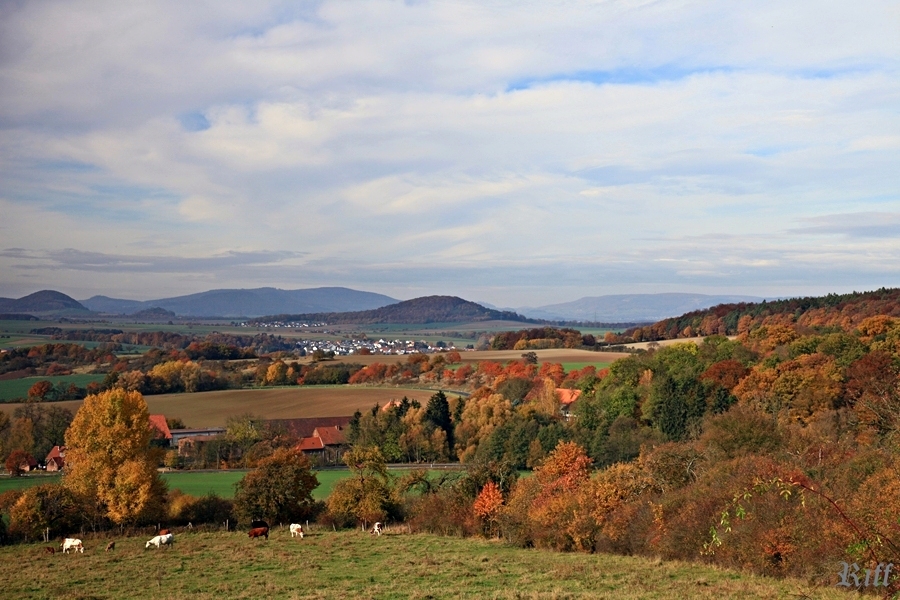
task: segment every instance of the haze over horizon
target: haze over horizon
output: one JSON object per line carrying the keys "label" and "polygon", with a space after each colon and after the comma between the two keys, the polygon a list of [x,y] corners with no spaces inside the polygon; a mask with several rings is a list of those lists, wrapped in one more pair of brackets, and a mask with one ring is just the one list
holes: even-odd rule
{"label": "haze over horizon", "polygon": [[0,297],[17,297],[48,288],[82,299],[95,295],[144,300],[229,288],[341,286],[406,299],[428,295],[451,295],[501,306],[537,306],[611,294],[674,292],[782,297],[900,286],[900,5],[882,0],[849,4],[675,2],[362,2],[149,4],[67,2],[9,3],[0,6]]}

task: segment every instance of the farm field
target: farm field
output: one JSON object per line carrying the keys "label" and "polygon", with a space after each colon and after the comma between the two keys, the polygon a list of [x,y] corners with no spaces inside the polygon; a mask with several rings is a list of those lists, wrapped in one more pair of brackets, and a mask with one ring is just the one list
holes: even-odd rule
{"label": "farm field", "polygon": [[[534,350],[538,357],[539,362],[565,363],[592,364],[609,364],[621,358],[631,356],[627,353],[599,352],[577,349],[545,349],[541,350]],[[463,362],[476,362],[488,360],[503,362],[511,360],[521,360],[522,354],[527,351],[519,350],[505,350],[501,351],[482,351],[461,353]]]}
{"label": "farm field", "polygon": [[[233,471],[207,472],[192,472],[188,471],[164,473],[163,478],[168,484],[170,490],[179,489],[184,493],[195,496],[203,496],[212,492],[223,498],[233,498],[235,490],[234,484],[244,477],[248,470],[235,470]],[[348,469],[317,471],[319,485],[313,492],[313,497],[317,500],[324,500],[330,495],[335,483],[350,476],[351,472]]]}
{"label": "farm field", "polygon": [[[400,399],[404,396],[425,403],[436,390],[342,386],[316,387],[310,386],[296,386],[281,388],[227,390],[184,394],[149,395],[145,397],[151,414],[163,414],[169,417],[179,417],[190,428],[224,426],[228,417],[250,413],[269,419],[335,416],[350,416],[357,410],[369,409],[376,404],[382,405],[393,399]],[[80,407],[81,401],[66,401],[53,404],[75,411]],[[8,403],[0,405],[0,409],[11,415],[19,404]],[[449,398],[455,394],[448,393]]]}
{"label": "farm field", "polygon": [[[812,587],[798,580],[779,580],[743,574],[702,565],[623,556],[560,553],[513,548],[496,541],[445,537],[389,531],[380,537],[358,531],[312,530],[303,540],[291,538],[286,528],[274,528],[269,540],[249,540],[244,532],[176,533],[174,548],[145,550],[144,545],[149,536],[91,539],[86,535],[84,554],[44,556],[42,544],[18,545],[0,548],[0,577],[4,582],[4,596],[17,599],[84,598],[122,599],[156,597],[174,599],[263,598],[515,598],[700,599],[811,598],[827,600],[847,597],[847,591]],[[116,549],[108,553],[101,551],[108,539],[116,539]],[[25,563],[39,563],[42,568],[22,569]]]}
{"label": "farm field", "polygon": [[26,398],[30,387],[36,382],[45,380],[50,382],[55,386],[61,382],[72,383],[79,387],[85,387],[88,383],[95,382],[102,382],[106,376],[101,374],[74,374],[70,375],[33,377],[18,379],[0,381],[0,402],[4,402],[16,398]]}
{"label": "farm field", "polygon": [[[223,498],[232,498],[235,492],[234,484],[246,474],[249,470],[227,470],[223,471],[178,471],[162,473],[162,477],[167,483],[170,491],[176,489],[193,496],[203,496],[213,492]],[[13,477],[0,477],[0,493],[15,489],[24,489],[44,483],[54,483],[59,481],[60,474],[42,474]],[[350,476],[350,469],[330,469],[316,472],[319,484],[312,494],[316,500],[325,500],[330,494],[337,482]],[[399,477],[408,472],[409,468],[389,469],[393,476]],[[430,476],[445,471],[429,471]]]}

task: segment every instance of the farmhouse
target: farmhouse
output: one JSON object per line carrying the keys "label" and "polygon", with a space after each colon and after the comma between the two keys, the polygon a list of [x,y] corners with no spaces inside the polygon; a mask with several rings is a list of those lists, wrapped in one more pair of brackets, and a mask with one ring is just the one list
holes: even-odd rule
{"label": "farmhouse", "polygon": [[19,464],[20,471],[28,472],[34,470],[38,467],[38,462],[30,455],[26,455]]}
{"label": "farmhouse", "polygon": [[311,457],[317,458],[321,464],[336,464],[340,462],[347,447],[347,441],[341,427],[333,426],[329,427],[318,427],[313,430],[312,436],[302,438],[296,448]]}
{"label": "farmhouse", "polygon": [[167,446],[171,445],[173,436],[169,429],[165,416],[161,414],[154,415],[149,415],[150,426],[154,429],[154,441],[158,445],[163,446]]}
{"label": "farmhouse", "polygon": [[65,465],[65,458],[66,446],[56,446],[52,447],[45,460],[46,470],[49,472],[61,471]]}
{"label": "farmhouse", "polygon": [[180,456],[187,456],[193,453],[198,445],[212,440],[226,432],[226,428],[216,427],[211,428],[193,429],[176,429],[171,431],[172,439],[172,444],[176,446]]}
{"label": "farmhouse", "polygon": [[336,417],[327,417],[284,419],[267,420],[263,422],[272,430],[282,432],[287,435],[301,439],[307,437],[312,437],[316,428],[323,427],[337,427],[342,430],[348,426],[352,418],[351,416],[340,416]]}
{"label": "farmhouse", "polygon": [[563,417],[568,421],[573,415],[574,406],[581,394],[581,390],[571,389],[557,388],[556,391],[560,404],[560,411]]}

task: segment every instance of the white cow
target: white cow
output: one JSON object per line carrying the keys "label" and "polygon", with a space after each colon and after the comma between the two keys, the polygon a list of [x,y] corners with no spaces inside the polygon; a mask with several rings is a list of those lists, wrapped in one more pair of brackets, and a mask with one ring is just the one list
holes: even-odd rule
{"label": "white cow", "polygon": [[73,549],[74,552],[78,552],[80,551],[83,555],[84,551],[82,542],[80,539],[70,538],[65,538],[62,543],[62,547],[63,553],[68,553],[69,549]]}
{"label": "white cow", "polygon": [[379,536],[382,534],[383,530],[382,523],[380,522],[376,522],[373,527],[371,533]]}
{"label": "white cow", "polygon": [[170,545],[174,542],[174,538],[173,534],[169,533],[170,534],[156,536],[150,540],[146,544],[145,549],[151,547],[151,545],[157,548],[161,546]]}
{"label": "white cow", "polygon": [[304,532],[301,524],[290,524],[290,531],[292,538],[298,535],[302,539],[304,536]]}

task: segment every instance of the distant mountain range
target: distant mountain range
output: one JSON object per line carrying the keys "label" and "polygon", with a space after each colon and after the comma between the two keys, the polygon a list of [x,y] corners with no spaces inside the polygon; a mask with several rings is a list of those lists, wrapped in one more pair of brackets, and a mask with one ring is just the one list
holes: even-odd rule
{"label": "distant mountain range", "polygon": [[526,318],[514,312],[489,309],[479,304],[456,297],[448,296],[428,296],[401,302],[372,310],[351,312],[339,312],[304,314],[282,314],[263,317],[255,320],[257,322],[325,322],[331,324],[416,324],[439,323],[465,323],[494,320],[528,322]]}
{"label": "distant mountain range", "polygon": [[89,309],[101,313],[130,315],[156,308],[172,312],[179,316],[194,317],[222,317],[229,318],[244,317],[248,318],[285,313],[325,313],[369,310],[397,303],[398,300],[381,294],[359,291],[341,287],[325,287],[293,290],[282,290],[274,288],[240,289],[222,289],[175,297],[144,301],[124,300],[99,295],[80,302]]}
{"label": "distant mountain range", "polygon": [[729,295],[711,295],[684,293],[662,293],[658,294],[632,294],[585,297],[572,302],[533,307],[521,307],[510,309],[529,318],[556,321],[562,320],[571,321],[614,323],[652,322],[715,306],[720,304],[763,301],[761,297]]}
{"label": "distant mountain range", "polygon": [[222,289],[175,297],[141,301],[95,296],[80,302],[60,292],[45,290],[18,299],[0,298],[0,314],[76,316],[96,313],[154,319],[178,317],[199,318],[255,318],[267,316],[268,320],[304,320],[351,323],[426,323],[495,320],[525,321],[529,320],[599,322],[604,323],[650,323],[719,305],[761,301],[762,297],[677,293],[612,295],[581,298],[573,302],[513,309],[501,308],[485,303],[477,303],[450,296],[431,296],[402,302],[385,295],[339,287],[282,290],[271,287],[251,289]]}

